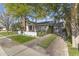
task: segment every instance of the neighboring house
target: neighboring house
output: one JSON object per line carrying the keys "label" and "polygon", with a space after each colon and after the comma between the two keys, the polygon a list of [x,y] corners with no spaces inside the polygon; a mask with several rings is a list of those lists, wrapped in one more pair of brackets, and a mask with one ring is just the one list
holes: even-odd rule
{"label": "neighboring house", "polygon": [[[64,22],[56,22],[52,21],[48,21],[46,22],[41,22],[37,23],[33,22],[28,22],[26,26],[26,31],[22,33],[25,35],[28,35],[37,36],[37,31],[47,31],[49,28],[49,26],[53,26],[52,32],[53,30],[55,33],[63,31],[61,30],[61,31],[59,30],[65,28],[64,27]],[[21,34],[21,31],[18,31],[19,34]]]}
{"label": "neighboring house", "polygon": [[6,27],[1,25],[0,26],[0,31],[6,31]]}

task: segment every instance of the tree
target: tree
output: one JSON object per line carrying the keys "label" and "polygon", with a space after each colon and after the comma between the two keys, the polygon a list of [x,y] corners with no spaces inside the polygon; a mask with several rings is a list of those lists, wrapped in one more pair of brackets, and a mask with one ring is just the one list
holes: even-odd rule
{"label": "tree", "polygon": [[[55,18],[55,20],[60,21],[58,20],[64,19],[65,23],[65,27],[67,35],[66,38],[67,36],[67,40],[70,36],[71,38],[71,23],[70,25],[71,20],[70,17],[71,19],[70,13],[71,15],[71,4],[65,4],[61,3],[63,4],[56,4],[48,5],[52,7],[54,8],[50,8],[48,9],[52,10],[53,13],[54,11],[54,15],[50,16]],[[54,6],[55,7],[53,7],[53,6]],[[55,14],[56,14],[56,15],[55,16]],[[71,41],[71,40],[70,39],[70,41]]]}
{"label": "tree", "polygon": [[2,13],[0,16],[0,23],[4,26],[5,26],[7,31],[11,30],[11,26],[13,21],[12,19],[12,15],[10,15],[7,13]]}
{"label": "tree", "polygon": [[72,40],[70,39],[72,39],[71,34],[72,36],[71,31],[71,4],[61,4],[61,10],[60,14],[62,11],[62,15],[60,15],[64,17],[60,17],[64,19],[65,23],[65,27],[67,35],[66,38],[67,36],[67,41],[69,38],[69,40],[72,44]]}
{"label": "tree", "polygon": [[[64,18],[64,20],[66,22],[66,25],[65,25],[66,26],[67,36],[70,36],[71,35],[71,38],[72,40],[71,41],[72,42],[72,47],[74,47],[74,48],[78,48],[78,39],[79,39],[78,35],[79,36],[78,30],[79,31],[79,28],[78,28],[79,26],[78,26],[78,4],[74,3],[74,4],[60,4],[60,8],[58,9],[58,13],[57,13],[57,19],[61,19]],[[61,10],[61,11],[60,11]],[[61,14],[62,14],[62,15]],[[62,17],[61,17],[62,16]],[[69,40],[70,40],[70,39]]]}
{"label": "tree", "polygon": [[78,48],[78,41],[79,37],[78,39],[79,34],[78,31],[79,31],[78,24],[78,17],[77,19],[78,11],[78,5],[79,4],[75,3],[73,5],[72,3],[71,14],[71,22],[72,34],[72,47]]}
{"label": "tree", "polygon": [[21,26],[19,22],[12,24],[12,31],[16,31],[21,30]]}
{"label": "tree", "polygon": [[42,10],[45,8],[41,6],[43,5],[41,4],[5,4],[5,6],[8,12],[15,16],[16,17],[21,17],[21,21],[22,25],[21,23],[22,27],[21,25],[22,29],[22,32],[24,30],[25,31],[26,30],[26,26],[27,24],[26,23],[28,18],[25,17],[30,16],[31,16],[35,18],[43,18],[41,17],[45,16],[45,12],[44,11],[46,10]]}
{"label": "tree", "polygon": [[26,30],[26,18],[27,20],[26,16],[30,13],[31,7],[29,5],[25,4],[19,4],[13,3],[15,4],[5,4],[5,7],[8,12],[9,13],[13,15],[15,17],[19,17],[17,18],[21,17],[21,30],[22,32]]}

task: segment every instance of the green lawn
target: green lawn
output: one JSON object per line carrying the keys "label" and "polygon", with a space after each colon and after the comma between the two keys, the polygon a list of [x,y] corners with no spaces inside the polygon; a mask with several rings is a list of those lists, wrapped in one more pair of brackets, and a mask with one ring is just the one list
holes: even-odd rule
{"label": "green lawn", "polygon": [[68,47],[69,55],[72,56],[79,56],[79,52],[77,48],[72,48],[71,43],[68,42]]}
{"label": "green lawn", "polygon": [[48,48],[49,45],[56,39],[57,35],[53,34],[51,35],[47,38],[41,42],[40,46],[44,48]]}
{"label": "green lawn", "polygon": [[8,37],[15,41],[19,43],[24,43],[32,40],[36,38],[34,37],[21,35],[16,35],[18,36],[14,36]]}
{"label": "green lawn", "polygon": [[37,31],[37,36],[42,36],[46,35],[46,31]]}
{"label": "green lawn", "polygon": [[4,36],[11,35],[15,35],[17,33],[11,32],[0,32],[0,35]]}

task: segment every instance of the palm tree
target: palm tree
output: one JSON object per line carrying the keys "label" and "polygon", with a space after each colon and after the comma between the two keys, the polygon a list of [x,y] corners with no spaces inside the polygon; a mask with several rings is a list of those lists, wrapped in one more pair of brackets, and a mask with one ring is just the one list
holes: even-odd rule
{"label": "palm tree", "polygon": [[78,46],[77,41],[78,39],[77,38],[79,33],[78,32],[78,22],[77,17],[77,13],[78,9],[77,11],[78,5],[79,4],[75,3],[73,5],[72,3],[71,12],[71,22],[72,34],[72,47],[76,48],[77,46],[78,48],[77,44]]}

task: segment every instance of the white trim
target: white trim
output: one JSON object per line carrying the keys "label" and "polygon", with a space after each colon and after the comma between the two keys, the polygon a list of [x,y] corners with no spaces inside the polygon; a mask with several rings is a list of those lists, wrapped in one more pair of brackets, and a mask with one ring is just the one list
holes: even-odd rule
{"label": "white trim", "polygon": [[[37,36],[37,32],[25,32],[27,31],[23,32],[23,35],[28,35],[33,36]],[[21,34],[21,31],[18,31],[18,34]]]}

